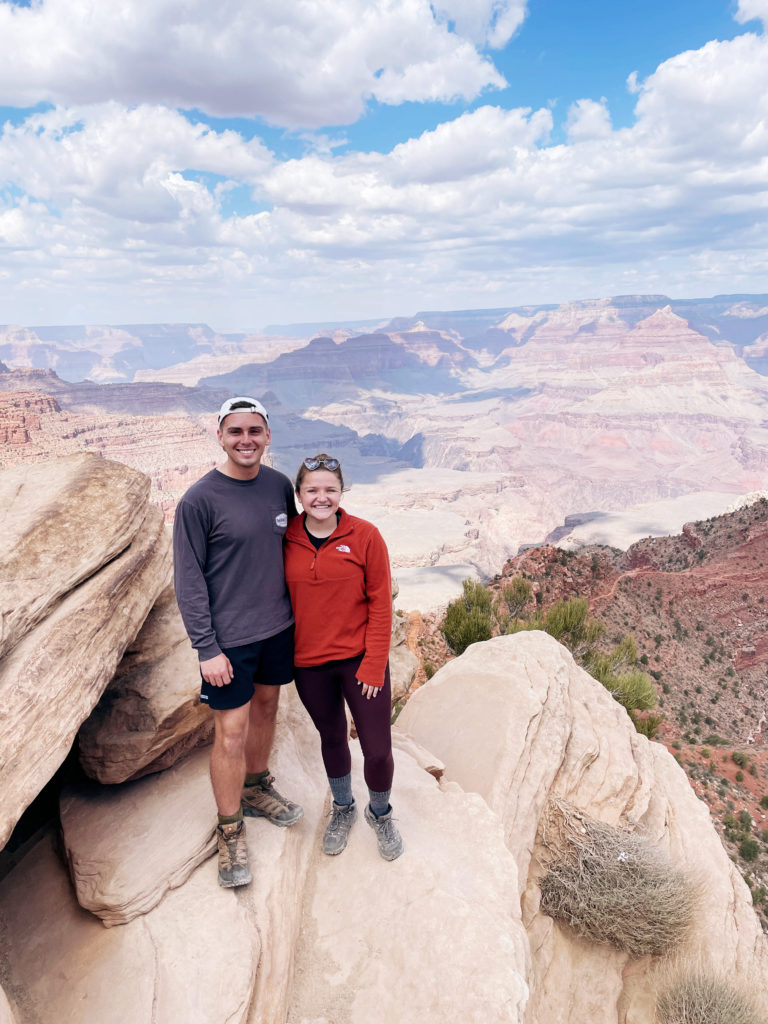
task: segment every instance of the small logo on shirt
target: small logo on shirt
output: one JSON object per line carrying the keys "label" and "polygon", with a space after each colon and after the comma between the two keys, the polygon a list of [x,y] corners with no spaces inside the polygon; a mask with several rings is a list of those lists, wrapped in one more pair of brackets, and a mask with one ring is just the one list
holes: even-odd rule
{"label": "small logo on shirt", "polygon": [[343,544],[336,546],[336,550],[337,550],[344,553],[350,553],[350,549],[347,545]]}
{"label": "small logo on shirt", "polygon": [[288,518],[286,513],[279,513],[275,518],[275,523],[278,527],[282,528],[287,526],[288,522]]}

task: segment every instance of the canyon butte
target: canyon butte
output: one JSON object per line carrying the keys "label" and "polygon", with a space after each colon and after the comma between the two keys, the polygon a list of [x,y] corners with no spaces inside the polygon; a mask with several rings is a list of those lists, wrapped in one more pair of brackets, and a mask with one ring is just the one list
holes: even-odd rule
{"label": "canyon butte", "polygon": [[[355,330],[328,325],[293,325],[261,335],[220,335],[203,326],[166,325],[138,328],[0,328],[0,430],[4,432],[3,466],[72,451],[96,451],[146,471],[153,481],[153,497],[169,517],[185,486],[217,462],[213,412],[222,396],[252,392],[265,400],[273,419],[273,461],[290,475],[307,450],[332,450],[342,458],[351,485],[346,507],[379,523],[401,578],[401,607],[408,609],[442,603],[464,575],[492,575],[522,545],[541,542],[569,516],[620,513],[641,506],[659,533],[675,532],[685,521],[721,512],[735,497],[764,487],[767,466],[768,296],[727,296],[703,300],[670,300],[663,296],[629,296],[544,307],[427,313]],[[411,581],[434,588],[411,591]]]}

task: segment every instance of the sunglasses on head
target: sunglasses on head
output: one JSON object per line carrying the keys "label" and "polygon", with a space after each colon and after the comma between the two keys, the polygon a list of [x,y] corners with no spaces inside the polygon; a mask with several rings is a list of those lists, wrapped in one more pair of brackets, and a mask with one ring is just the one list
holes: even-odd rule
{"label": "sunglasses on head", "polygon": [[340,465],[340,461],[335,458],[323,456],[317,456],[315,457],[308,457],[303,460],[303,464],[306,469],[310,471],[314,471],[323,466],[330,471],[334,471],[338,469]]}

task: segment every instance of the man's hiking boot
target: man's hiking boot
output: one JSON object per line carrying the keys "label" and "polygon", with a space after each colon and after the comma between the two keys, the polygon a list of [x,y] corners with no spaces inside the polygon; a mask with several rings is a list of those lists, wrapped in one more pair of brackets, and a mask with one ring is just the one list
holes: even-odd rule
{"label": "man's hiking boot", "polygon": [[391,861],[397,858],[403,853],[404,845],[402,838],[393,820],[391,806],[387,813],[377,818],[373,813],[369,804],[366,808],[364,814],[366,820],[376,833],[379,851],[382,857],[386,860]]}
{"label": "man's hiking boot", "polygon": [[334,801],[332,805],[330,822],[325,831],[322,842],[323,853],[333,856],[342,852],[347,844],[349,833],[354,823],[357,819],[357,806],[354,801],[349,805],[339,805]]}
{"label": "man's hiking boot", "polygon": [[254,817],[265,817],[273,824],[283,827],[293,825],[302,818],[304,812],[302,807],[281,795],[273,786],[274,777],[267,775],[255,785],[244,787],[242,793],[242,806],[244,815]]}
{"label": "man's hiking boot", "polygon": [[252,878],[248,863],[245,827],[244,821],[236,822],[217,826],[218,864],[219,871],[218,876],[219,884],[224,887],[236,887],[249,884]]}

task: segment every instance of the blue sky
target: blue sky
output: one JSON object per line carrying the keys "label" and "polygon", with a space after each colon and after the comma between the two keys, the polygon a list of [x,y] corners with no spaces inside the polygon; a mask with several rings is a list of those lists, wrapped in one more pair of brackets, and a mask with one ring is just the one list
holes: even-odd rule
{"label": "blue sky", "polygon": [[161,0],[105,5],[92,0],[41,0],[32,6],[0,0],[0,324],[205,321],[222,330],[256,329],[269,322],[386,317],[425,309],[497,306],[645,292],[694,297],[726,292],[768,292],[768,0],[684,0],[623,5],[540,0],[303,0],[294,4]]}

